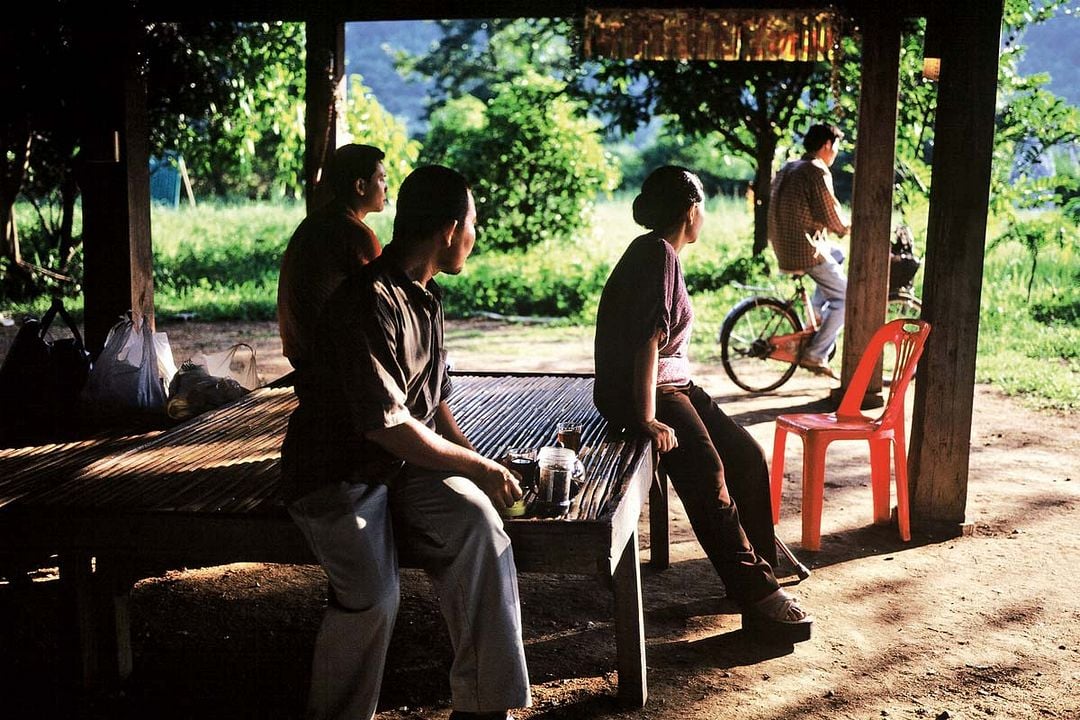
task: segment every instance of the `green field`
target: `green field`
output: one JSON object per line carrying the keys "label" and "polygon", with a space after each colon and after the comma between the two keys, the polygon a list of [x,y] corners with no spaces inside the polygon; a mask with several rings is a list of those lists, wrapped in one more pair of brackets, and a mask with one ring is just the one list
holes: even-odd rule
{"label": "green field", "polygon": [[[984,274],[977,377],[1040,407],[1068,410],[1080,409],[1080,268],[1074,247],[1050,247],[1041,251],[1030,303],[1026,296],[1031,257],[1019,245],[1001,245],[988,251]],[[162,318],[190,313],[202,320],[249,320],[274,318],[278,261],[291,232],[304,215],[303,205],[254,205],[225,206],[205,204],[195,208],[153,209],[156,309]],[[476,253],[460,276],[439,278],[447,291],[447,315],[462,317],[480,312],[548,318],[549,322],[532,327],[531,333],[557,332],[558,326],[591,324],[603,280],[629,240],[642,231],[631,220],[629,197],[603,201],[593,208],[592,230],[566,242],[540,244],[523,253],[499,254]],[[685,251],[681,259],[694,300],[697,319],[694,354],[699,362],[716,359],[715,335],[725,313],[744,293],[731,280],[771,283],[745,260],[752,235],[750,209],[744,200],[726,198],[710,201],[705,229],[699,242]],[[389,212],[368,217],[385,244],[391,236],[392,216]],[[42,312],[48,301],[41,299],[30,304],[0,306],[10,316]],[[478,247],[483,248],[483,228],[479,228]],[[78,298],[68,304],[79,310]],[[784,279],[779,291],[788,292]]]}

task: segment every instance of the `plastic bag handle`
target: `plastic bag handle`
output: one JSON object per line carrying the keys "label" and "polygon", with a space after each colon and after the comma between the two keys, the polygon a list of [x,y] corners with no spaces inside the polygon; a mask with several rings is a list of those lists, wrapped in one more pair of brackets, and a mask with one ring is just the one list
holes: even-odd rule
{"label": "plastic bag handle", "polygon": [[73,319],[64,308],[62,301],[59,297],[54,297],[49,308],[42,317],[38,331],[38,335],[40,339],[44,340],[50,326],[58,313],[71,332],[75,340],[79,347],[84,347],[82,336]]}

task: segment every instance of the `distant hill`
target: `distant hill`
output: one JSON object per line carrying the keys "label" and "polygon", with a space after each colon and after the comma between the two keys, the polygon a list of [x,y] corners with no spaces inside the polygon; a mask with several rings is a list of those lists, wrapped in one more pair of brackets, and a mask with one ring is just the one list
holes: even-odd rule
{"label": "distant hill", "polygon": [[1059,14],[1047,22],[1032,27],[1018,40],[1026,46],[1026,52],[1018,67],[1023,75],[1046,72],[1051,78],[1048,88],[1074,105],[1080,105],[1080,3],[1074,3],[1075,7],[1069,15]]}
{"label": "distant hill", "polygon": [[345,31],[346,53],[346,73],[363,75],[364,83],[371,89],[382,106],[394,115],[406,122],[410,135],[422,134],[425,129],[423,120],[428,89],[427,84],[403,79],[394,68],[392,56],[396,50],[405,50],[411,53],[423,52],[440,37],[441,33],[437,25],[430,21],[375,21],[347,23]]}

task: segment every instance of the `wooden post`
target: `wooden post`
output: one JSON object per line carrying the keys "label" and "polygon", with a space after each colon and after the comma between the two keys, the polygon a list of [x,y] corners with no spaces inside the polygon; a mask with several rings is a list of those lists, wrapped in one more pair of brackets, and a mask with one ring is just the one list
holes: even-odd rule
{"label": "wooden post", "polygon": [[61,625],[66,632],[62,636],[75,641],[64,648],[65,658],[71,660],[73,674],[82,688],[96,688],[100,682],[100,639],[98,633],[95,597],[93,589],[93,570],[91,556],[81,553],[62,553],[59,558],[59,575],[64,597],[64,612]]}
{"label": "wooden post", "polygon": [[329,160],[337,146],[335,127],[338,115],[338,103],[343,93],[344,71],[344,23],[338,19],[324,14],[317,14],[307,19],[306,88],[306,125],[305,174],[307,206],[309,211],[325,203],[319,182]]}
{"label": "wooden post", "polygon": [[[894,172],[899,56],[901,35],[900,20],[894,8],[879,7],[862,18],[863,40],[852,209],[852,228],[845,316],[842,369],[842,386],[832,394],[837,401],[841,398],[870,339],[885,321],[890,263],[891,212]],[[868,385],[865,406],[880,406],[882,382],[878,371]]]}
{"label": "wooden post", "polygon": [[941,5],[942,18],[950,33],[942,48],[924,280],[922,317],[933,325],[919,367],[915,393],[909,466],[913,525],[946,524],[959,531],[965,516],[980,301],[993,141],[1002,0],[959,0]]}
{"label": "wooden post", "polygon": [[669,511],[668,480],[667,475],[661,470],[657,469],[650,487],[649,496],[650,559],[650,566],[657,570],[668,569],[670,562]]}
{"label": "wooden post", "polygon": [[83,91],[80,115],[82,124],[79,180],[82,198],[84,260],[85,340],[93,353],[101,349],[109,329],[128,310],[154,324],[153,276],[150,221],[148,130],[145,81],[139,68],[138,47],[143,33],[135,21],[98,22],[88,20],[76,28],[75,37],[82,55],[78,82]]}
{"label": "wooden post", "polygon": [[127,566],[112,556],[97,556],[94,583],[99,656],[98,665],[104,686],[118,685],[129,677],[133,668],[133,659],[130,624],[130,594],[134,584]]}
{"label": "wooden post", "polygon": [[635,528],[620,554],[612,577],[615,608],[615,623],[618,679],[618,697],[621,704],[631,707],[644,707],[648,697],[643,613],[639,561],[638,536]]}

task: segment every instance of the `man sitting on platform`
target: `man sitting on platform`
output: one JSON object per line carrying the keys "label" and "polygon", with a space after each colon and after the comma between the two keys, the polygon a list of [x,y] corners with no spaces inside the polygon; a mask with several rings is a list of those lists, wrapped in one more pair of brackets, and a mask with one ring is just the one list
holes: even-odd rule
{"label": "man sitting on platform", "polygon": [[410,174],[401,187],[392,240],[381,256],[342,283],[327,302],[297,393],[300,402],[291,419],[282,451],[283,480],[291,495],[289,509],[330,580],[330,601],[316,642],[308,717],[370,719],[376,710],[385,656],[399,602],[397,544],[428,571],[436,585],[455,651],[450,680],[454,710],[450,718],[507,718],[507,708],[529,706],[531,699],[522,641],[515,563],[498,511],[522,497],[515,477],[503,466],[478,454],[460,430],[447,404],[451,388],[445,361],[441,292],[433,277],[440,272],[460,273],[475,243],[475,206],[469,186],[461,174],[442,166],[425,166]]}

